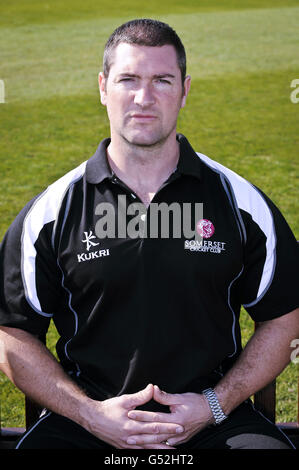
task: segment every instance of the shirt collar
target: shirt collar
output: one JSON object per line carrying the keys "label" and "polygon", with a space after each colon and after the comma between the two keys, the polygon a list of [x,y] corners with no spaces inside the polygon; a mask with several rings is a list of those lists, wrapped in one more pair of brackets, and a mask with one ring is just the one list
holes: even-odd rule
{"label": "shirt collar", "polygon": [[[112,178],[113,174],[108,163],[106,150],[111,140],[109,137],[101,141],[94,155],[88,160],[86,168],[86,177],[88,182],[92,184],[97,184],[101,182],[106,178]],[[182,134],[177,134],[177,139],[180,145],[180,155],[176,171],[181,174],[189,175],[197,177],[199,180],[201,177],[201,161],[191,146],[186,137]]]}
{"label": "shirt collar", "polygon": [[111,140],[110,138],[105,138],[107,139],[102,140],[93,156],[88,160],[86,168],[86,178],[89,183],[93,184],[97,184],[101,182],[106,178],[112,178],[112,172],[110,167],[108,163],[106,150]]}
{"label": "shirt collar", "polygon": [[202,172],[202,164],[200,159],[190,144],[186,137],[182,134],[177,134],[177,139],[180,145],[180,155],[177,167],[177,172],[182,174],[194,176],[201,180]]}

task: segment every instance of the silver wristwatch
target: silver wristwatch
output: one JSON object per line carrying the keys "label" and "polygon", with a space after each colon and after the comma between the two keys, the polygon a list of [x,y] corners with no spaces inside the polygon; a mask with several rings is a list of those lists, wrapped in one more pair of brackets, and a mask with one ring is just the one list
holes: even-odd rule
{"label": "silver wristwatch", "polygon": [[208,389],[202,391],[202,395],[203,393],[207,399],[212,412],[215,420],[215,425],[219,424],[224,420],[227,418],[221,407],[215,392],[212,388],[208,388]]}

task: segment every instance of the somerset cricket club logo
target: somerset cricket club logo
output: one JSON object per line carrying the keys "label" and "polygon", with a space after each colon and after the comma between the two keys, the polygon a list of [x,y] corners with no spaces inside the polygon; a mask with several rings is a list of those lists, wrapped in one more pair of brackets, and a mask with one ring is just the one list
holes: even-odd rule
{"label": "somerset cricket club logo", "polygon": [[184,247],[188,250],[192,252],[209,253],[215,253],[219,254],[226,251],[225,244],[226,246],[226,242],[219,241],[215,241],[207,240],[213,236],[215,232],[215,228],[213,224],[210,220],[206,219],[200,219],[196,225],[196,229],[198,234],[202,239],[201,241],[195,240],[186,240]]}
{"label": "somerset cricket club logo", "polygon": [[201,219],[197,224],[196,226],[197,230],[198,233],[201,237],[206,239],[211,237],[214,234],[215,230],[213,223],[210,220],[206,219]]}
{"label": "somerset cricket club logo", "polygon": [[92,241],[92,240],[97,238],[93,233],[91,230],[89,232],[85,231],[84,233],[85,239],[84,237],[81,241],[86,244],[86,249],[88,253],[84,252],[86,253],[77,254],[77,259],[78,263],[91,260],[105,256],[109,256],[111,254],[110,253],[109,249],[105,249],[93,251],[89,252],[90,249],[99,245],[99,242]]}

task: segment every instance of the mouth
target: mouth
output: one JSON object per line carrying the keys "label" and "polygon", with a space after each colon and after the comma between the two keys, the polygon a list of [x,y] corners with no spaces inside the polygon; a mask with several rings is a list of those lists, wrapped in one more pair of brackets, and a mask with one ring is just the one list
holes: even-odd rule
{"label": "mouth", "polygon": [[133,119],[141,121],[149,121],[157,119],[155,115],[147,114],[134,114],[130,116]]}

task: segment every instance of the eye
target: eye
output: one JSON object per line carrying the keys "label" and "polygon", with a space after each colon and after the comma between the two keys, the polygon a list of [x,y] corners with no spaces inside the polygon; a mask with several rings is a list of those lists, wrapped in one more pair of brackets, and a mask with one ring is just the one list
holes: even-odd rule
{"label": "eye", "polygon": [[136,77],[126,76],[121,76],[123,77],[118,77],[120,78],[116,81],[119,83],[133,82],[135,78]]}
{"label": "eye", "polygon": [[165,85],[171,85],[171,82],[168,80],[164,78],[157,78],[156,81],[157,83]]}

